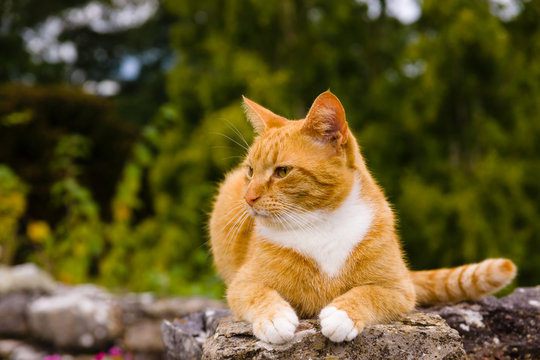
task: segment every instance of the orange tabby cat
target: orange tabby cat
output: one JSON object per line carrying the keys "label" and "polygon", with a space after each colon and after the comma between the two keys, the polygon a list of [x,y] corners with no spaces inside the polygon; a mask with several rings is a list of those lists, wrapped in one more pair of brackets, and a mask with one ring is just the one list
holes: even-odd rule
{"label": "orange tabby cat", "polygon": [[356,141],[348,128],[343,107],[337,97],[328,91],[317,97],[305,119],[290,121],[245,98],[246,112],[258,135],[242,165],[228,174],[219,191],[210,222],[211,245],[216,266],[226,282],[228,304],[237,317],[252,323],[254,334],[261,340],[272,343],[283,343],[293,339],[299,318],[320,317],[322,333],[334,342],[350,341],[368,325],[393,320],[410,311],[418,304],[473,299],[494,292],[509,283],[515,275],[516,267],[508,259],[489,259],[482,262],[450,269],[417,272],[408,270],[401,251],[392,210],[383,193],[368,171]]}

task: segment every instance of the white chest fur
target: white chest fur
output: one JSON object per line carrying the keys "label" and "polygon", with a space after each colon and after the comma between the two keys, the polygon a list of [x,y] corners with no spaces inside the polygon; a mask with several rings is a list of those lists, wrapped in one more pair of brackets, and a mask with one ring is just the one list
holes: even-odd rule
{"label": "white chest fur", "polygon": [[373,212],[370,206],[360,198],[360,185],[356,181],[350,193],[339,208],[331,212],[317,210],[304,214],[290,215],[296,219],[285,228],[257,225],[258,234],[265,239],[282,246],[293,249],[302,254],[315,260],[323,271],[331,277],[338,275],[342,267],[353,250],[363,239],[368,232],[373,219]]}

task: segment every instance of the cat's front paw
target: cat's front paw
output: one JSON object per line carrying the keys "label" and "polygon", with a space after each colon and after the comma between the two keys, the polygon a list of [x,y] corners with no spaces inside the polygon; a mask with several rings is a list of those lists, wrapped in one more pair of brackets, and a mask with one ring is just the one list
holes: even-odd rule
{"label": "cat's front paw", "polygon": [[295,331],[299,323],[297,316],[292,308],[284,308],[275,313],[272,317],[268,318],[261,317],[253,322],[253,332],[257,338],[268,343],[279,344],[285,343],[293,339]]}
{"label": "cat's front paw", "polygon": [[345,311],[340,310],[333,306],[328,306],[323,308],[319,315],[321,326],[321,330],[322,334],[334,342],[351,341],[357,336],[359,332],[354,323],[349,317]]}

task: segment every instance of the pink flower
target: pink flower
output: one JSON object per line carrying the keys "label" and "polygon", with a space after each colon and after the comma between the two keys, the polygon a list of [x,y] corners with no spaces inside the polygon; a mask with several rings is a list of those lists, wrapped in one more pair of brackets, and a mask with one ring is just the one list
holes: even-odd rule
{"label": "pink flower", "polygon": [[101,360],[103,359],[108,355],[104,352],[100,352],[99,354],[95,355],[94,359],[97,360]]}
{"label": "pink flower", "polygon": [[55,354],[51,355],[49,355],[45,356],[43,360],[62,360],[61,355]]}
{"label": "pink flower", "polygon": [[122,356],[123,352],[122,351],[119,347],[113,346],[109,351],[109,355],[114,356]]}

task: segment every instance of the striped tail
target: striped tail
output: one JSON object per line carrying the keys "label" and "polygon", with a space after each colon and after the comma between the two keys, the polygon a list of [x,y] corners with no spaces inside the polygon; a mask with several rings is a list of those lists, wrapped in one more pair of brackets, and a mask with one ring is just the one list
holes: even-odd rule
{"label": "striped tail", "polygon": [[448,269],[447,268],[434,270],[422,271],[412,271],[411,275],[416,291],[418,305],[424,305],[445,302],[451,302],[463,300],[473,300],[494,293],[508,284],[516,276],[516,267],[512,261],[500,258],[502,259],[487,259],[479,263],[466,265]]}

